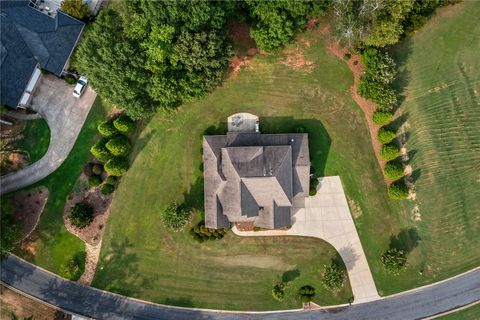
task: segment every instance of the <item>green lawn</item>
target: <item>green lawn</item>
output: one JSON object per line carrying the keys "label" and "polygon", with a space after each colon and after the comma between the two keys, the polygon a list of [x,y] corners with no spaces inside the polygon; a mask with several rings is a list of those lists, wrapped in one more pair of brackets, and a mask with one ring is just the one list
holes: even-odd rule
{"label": "green lawn", "polygon": [[363,115],[350,96],[349,89],[353,78],[345,63],[327,53],[322,42],[316,40],[312,34],[308,34],[312,46],[305,50],[305,58],[316,63],[312,73],[295,70],[281,63],[286,56],[276,55],[255,58],[251,65],[203,99],[183,105],[178,112],[168,115],[158,114],[145,124],[136,142],[132,167],[122,181],[115,195],[104,238],[100,262],[93,286],[157,302],[177,305],[227,309],[260,310],[300,307],[291,295],[281,304],[272,299],[270,292],[272,285],[281,279],[284,272],[299,269],[300,275],[293,286],[313,284],[318,292],[315,301],[323,305],[346,302],[350,294],[347,290],[335,297],[322,291],[319,275],[325,262],[332,258],[333,249],[320,240],[295,238],[246,239],[230,235],[222,241],[198,245],[185,233],[172,234],[164,229],[160,221],[160,211],[173,200],[182,201],[184,197],[190,205],[201,207],[203,201],[201,177],[201,134],[209,127],[225,123],[227,116],[238,111],[250,112],[261,116],[260,126],[262,132],[288,132],[299,126],[304,126],[310,134],[311,156],[318,175],[341,175],[349,199],[353,199],[363,213],[357,222],[374,273],[384,272],[379,263],[379,254],[388,246],[390,235],[398,233],[403,225],[396,215],[404,204],[388,200],[381,172],[374,157]]}
{"label": "green lawn", "polygon": [[480,303],[460,311],[455,312],[451,314],[443,316],[436,318],[438,320],[478,320],[480,317]]}
{"label": "green lawn", "polygon": [[26,126],[23,132],[23,138],[17,141],[18,148],[28,153],[29,163],[33,163],[41,159],[47,151],[50,141],[50,130],[46,121],[42,119],[32,120],[26,121]]}
{"label": "green lawn", "polygon": [[46,186],[49,190],[49,197],[37,228],[38,242],[35,256],[31,256],[25,252],[16,252],[22,257],[42,267],[54,272],[58,272],[61,265],[77,254],[82,255],[85,249],[82,241],[67,231],[64,226],[63,221],[63,211],[66,199],[79,175],[80,175],[82,166],[86,163],[89,155],[89,149],[93,142],[93,138],[96,134],[96,127],[100,121],[104,119],[110,107],[99,98],[97,98],[91,110],[74,146],[71,152],[63,164],[56,171],[46,178],[32,186]]}
{"label": "green lawn", "polygon": [[[392,293],[446,278],[480,265],[480,157],[480,60],[478,55],[480,51],[480,2],[465,1],[457,5],[444,8],[423,28],[412,38],[402,43],[395,51],[394,57],[401,65],[401,85],[405,85],[405,99],[399,111],[400,117],[406,124],[408,135],[407,142],[416,181],[417,204],[421,215],[421,221],[414,222],[421,240],[420,245],[410,258],[410,268],[423,271],[423,275],[409,271],[387,286],[380,286],[385,293]],[[387,280],[376,274],[377,281],[383,283]],[[412,221],[413,213],[403,218]]]}

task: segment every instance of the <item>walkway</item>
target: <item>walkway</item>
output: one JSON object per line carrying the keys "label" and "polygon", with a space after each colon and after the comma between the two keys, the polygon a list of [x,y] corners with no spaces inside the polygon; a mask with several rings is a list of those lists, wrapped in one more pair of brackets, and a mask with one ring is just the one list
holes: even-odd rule
{"label": "walkway", "polygon": [[45,119],[50,128],[51,136],[49,148],[44,156],[38,161],[18,171],[2,176],[0,180],[0,192],[3,194],[25,187],[43,179],[58,168],[67,157],[74,145],[78,135],[95,100],[97,94],[89,87],[80,99],[76,99],[72,96],[73,86],[67,84],[62,80],[50,75],[42,77],[42,81],[33,97],[32,108]]}
{"label": "walkway", "polygon": [[282,235],[315,237],[329,242],[338,252],[342,258],[347,268],[348,274],[354,297],[354,303],[361,303],[376,300],[380,298],[377,292],[376,287],[350,212],[339,176],[319,178],[320,182],[316,196],[306,198],[305,201],[294,203],[293,226],[288,230],[254,231],[242,232],[235,228],[232,229],[234,233],[240,236],[277,236]]}
{"label": "walkway", "polygon": [[464,306],[480,300],[480,268],[436,284],[421,288],[397,295],[380,299],[372,302],[326,309],[308,310],[296,310],[265,312],[235,312],[184,308],[155,304],[79,285],[73,282],[64,280],[14,256],[9,256],[1,265],[0,281],[28,295],[60,308],[65,311],[97,319],[133,319],[137,320],[148,319],[166,320],[177,319],[188,320],[192,319],[217,320],[303,320],[312,319],[335,320],[363,320],[380,319],[399,320],[420,319]]}

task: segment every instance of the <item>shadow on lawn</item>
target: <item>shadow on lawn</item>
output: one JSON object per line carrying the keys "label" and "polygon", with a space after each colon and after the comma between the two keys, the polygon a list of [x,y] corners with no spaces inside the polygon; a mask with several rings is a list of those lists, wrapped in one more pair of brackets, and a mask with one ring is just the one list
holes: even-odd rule
{"label": "shadow on lawn", "polygon": [[400,233],[395,236],[391,236],[390,241],[390,248],[393,248],[404,251],[407,254],[411,252],[412,250],[416,248],[421,240],[420,236],[415,228],[405,228],[400,231]]}

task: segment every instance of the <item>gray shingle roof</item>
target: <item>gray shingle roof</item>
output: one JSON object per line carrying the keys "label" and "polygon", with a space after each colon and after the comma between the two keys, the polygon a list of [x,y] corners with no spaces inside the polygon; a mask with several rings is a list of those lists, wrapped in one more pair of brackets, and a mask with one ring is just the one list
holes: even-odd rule
{"label": "gray shingle roof", "polygon": [[84,23],[73,18],[59,11],[55,17],[51,17],[28,6],[28,1],[9,1],[1,0],[0,4],[1,36],[1,57],[0,62],[1,84],[1,102],[16,108],[19,102],[37,63],[46,70],[60,76],[83,29]]}
{"label": "gray shingle roof", "polygon": [[310,165],[307,134],[267,134],[240,132],[230,132],[223,136],[205,136],[203,143],[204,154],[205,202],[205,214],[207,227],[216,228],[220,227],[220,218],[223,228],[225,221],[241,222],[252,221],[254,225],[266,228],[279,228],[291,225],[292,198],[297,197],[304,197],[308,195]]}

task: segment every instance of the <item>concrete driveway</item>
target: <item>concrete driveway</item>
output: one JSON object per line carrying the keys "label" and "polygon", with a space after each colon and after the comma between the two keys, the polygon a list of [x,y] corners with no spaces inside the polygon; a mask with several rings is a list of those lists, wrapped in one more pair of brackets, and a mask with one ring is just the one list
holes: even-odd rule
{"label": "concrete driveway", "polygon": [[354,303],[363,303],[380,299],[356,229],[347,202],[339,176],[319,178],[320,182],[316,195],[293,203],[294,207],[293,224],[289,230],[254,231],[242,232],[234,227],[233,232],[240,236],[306,236],[319,238],[328,242],[338,251],[346,266],[354,297]]}
{"label": "concrete driveway", "polygon": [[25,187],[41,180],[57,169],[64,161],[72,149],[89,112],[96,98],[96,94],[91,88],[87,88],[83,96],[79,99],[75,99],[72,95],[73,89],[73,85],[69,85],[64,81],[52,75],[42,76],[42,80],[33,97],[31,108],[36,111],[45,119],[50,128],[51,135],[49,148],[44,156],[38,161],[18,171],[2,176],[0,180],[0,193],[7,193]]}

